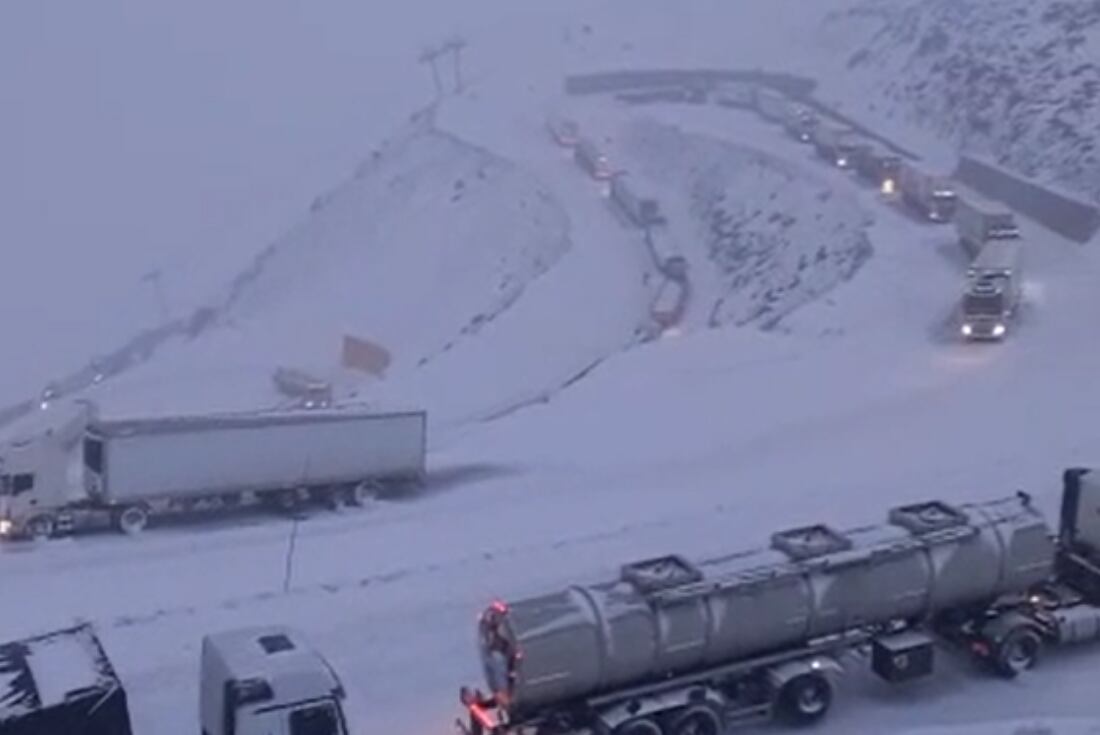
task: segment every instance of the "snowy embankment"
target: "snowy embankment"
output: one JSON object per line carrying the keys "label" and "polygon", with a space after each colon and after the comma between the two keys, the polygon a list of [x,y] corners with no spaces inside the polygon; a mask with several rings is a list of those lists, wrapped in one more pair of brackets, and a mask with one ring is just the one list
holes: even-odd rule
{"label": "snowy embankment", "polygon": [[865,229],[870,219],[850,193],[840,190],[801,167],[795,167],[759,149],[750,148],[733,141],[687,133],[674,126],[640,120],[625,129],[622,144],[643,175],[663,178],[668,195],[682,200],[676,204],[692,217],[695,231],[691,233],[704,247],[709,266],[717,271],[721,289],[706,306],[710,325],[758,323],[765,328],[774,327],[783,317],[853,276],[873,251]]}
{"label": "snowy embankment", "polygon": [[[289,365],[333,381],[341,388],[339,397],[371,401],[416,403],[432,410],[439,426],[458,412],[489,408],[462,398],[503,401],[566,379],[575,365],[572,355],[537,355],[543,370],[528,371],[506,362],[544,338],[535,322],[526,324],[526,332],[494,338],[504,314],[522,302],[531,285],[555,269],[573,249],[572,221],[552,192],[519,165],[435,128],[432,114],[423,114],[358,167],[353,180],[318,198],[307,220],[267,248],[235,279],[225,296],[213,306],[213,319],[197,338],[171,341],[153,360],[92,392],[109,413],[221,410],[271,405],[279,400],[270,379],[275,366]],[[354,374],[340,367],[340,345],[344,334],[372,341],[389,352],[392,362],[381,379]],[[638,313],[628,313],[621,335],[593,346],[589,361],[619,348],[630,333]],[[572,288],[558,279],[557,306],[541,299],[544,314],[568,326],[571,317],[560,309],[561,297]],[[423,373],[435,375],[434,392],[423,386]],[[479,387],[492,386],[494,395],[488,397]],[[577,314],[591,324],[602,321]]]}
{"label": "snowy embankment", "polygon": [[833,13],[824,28],[838,50],[845,49],[843,74],[855,91],[845,98],[851,112],[861,110],[921,127],[968,150],[988,155],[1007,168],[1095,199],[1100,199],[1100,182],[1095,173],[1100,164],[1100,52],[1100,3],[1056,0],[1001,0],[993,3],[982,0],[875,0]]}
{"label": "snowy embankment", "polygon": [[967,726],[947,726],[922,728],[904,731],[898,735],[1100,735],[1100,720],[1077,718],[1037,718],[985,723]]}

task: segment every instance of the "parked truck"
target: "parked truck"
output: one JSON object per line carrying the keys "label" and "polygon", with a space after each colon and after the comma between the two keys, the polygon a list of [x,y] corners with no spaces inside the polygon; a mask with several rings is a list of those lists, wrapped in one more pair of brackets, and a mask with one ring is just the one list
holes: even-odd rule
{"label": "parked truck", "polygon": [[902,160],[899,155],[886,151],[876,144],[868,144],[856,150],[854,166],[858,175],[865,180],[873,184],[881,193],[885,197],[893,198],[897,193]]}
{"label": "parked truck", "polygon": [[909,504],[890,510],[886,523],[843,532],[818,524],[773,534],[769,548],[692,563],[676,555],[625,564],[618,579],[490,606],[480,617],[476,634],[488,693],[463,687],[459,696],[467,714],[456,723],[465,735],[559,735],[596,732],[617,735],[720,735],[727,727],[781,717],[795,723],[809,723],[825,716],[842,671],[837,658],[848,653],[866,654],[873,672],[890,683],[901,683],[933,673],[936,643],[966,652],[1003,677],[1013,678],[1035,665],[1043,647],[1096,639],[1100,630],[1100,471],[1077,468],[1064,471],[1060,534],[1056,538],[1025,492],[998,500],[956,506],[940,501]]}
{"label": "parked truck", "polygon": [[818,155],[838,168],[847,169],[853,167],[855,157],[859,149],[865,144],[853,130],[822,122],[814,127],[812,134],[812,142]]}
{"label": "parked truck", "polygon": [[204,637],[201,648],[199,710],[202,735],[349,735],[356,731],[348,721],[344,708],[345,690],[338,676],[327,661],[300,632],[283,626],[263,626],[224,631]]}
{"label": "parked truck", "polygon": [[610,185],[610,196],[613,202],[618,205],[632,223],[642,228],[664,224],[666,219],[661,214],[659,202],[655,197],[645,194],[640,194],[635,183],[627,178],[626,173],[620,173],[611,178]]}
{"label": "parked truck", "polygon": [[101,419],[93,403],[74,403],[51,422],[41,418],[48,427],[0,446],[0,536],[45,538],[82,527],[110,524],[127,533],[140,533],[152,515],[208,507],[236,506],[248,502],[268,502],[288,508],[310,499],[327,503],[363,504],[385,482],[421,481],[425,476],[426,414],[421,411],[382,413],[360,409],[335,409],[127,419]]}
{"label": "parked truck", "polygon": [[126,691],[90,625],[85,624],[0,645],[0,735],[132,735]]}
{"label": "parked truck", "polygon": [[971,191],[964,191],[959,198],[954,218],[960,244],[970,259],[975,259],[987,243],[996,240],[1016,240],[1020,238],[1020,231],[1011,209],[1004,205],[987,199]]}
{"label": "parked truck", "polygon": [[1023,243],[1018,239],[988,240],[967,270],[967,285],[960,306],[961,335],[969,340],[998,340],[1003,338],[1016,315],[1022,299],[1022,283]]}
{"label": "parked truck", "polygon": [[957,205],[957,196],[954,185],[948,178],[923,171],[912,162],[905,162],[901,165],[899,183],[903,201],[923,217],[934,222],[943,223],[950,222],[955,213]]}
{"label": "parked truck", "polygon": [[581,168],[593,178],[599,180],[606,180],[612,178],[614,172],[607,157],[601,152],[594,142],[586,138],[580,138],[574,148],[574,159]]}

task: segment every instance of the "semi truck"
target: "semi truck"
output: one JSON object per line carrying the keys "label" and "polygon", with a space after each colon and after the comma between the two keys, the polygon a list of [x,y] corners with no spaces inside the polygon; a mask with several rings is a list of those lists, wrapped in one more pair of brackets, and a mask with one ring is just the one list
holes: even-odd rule
{"label": "semi truck", "polygon": [[201,648],[199,714],[202,735],[267,735],[271,733],[290,735],[346,735],[359,731],[348,721],[344,706],[346,694],[339,677],[324,657],[312,646],[301,632],[284,626],[268,625],[224,631],[203,637]]}
{"label": "semi truck", "polygon": [[84,624],[0,645],[0,733],[7,735],[133,735],[126,692],[91,625]]}
{"label": "semi truck", "polygon": [[1022,263],[1023,244],[1018,238],[987,241],[967,270],[967,283],[960,306],[961,335],[969,340],[1001,340],[1006,334],[1009,326],[1015,317],[1022,298]]}
{"label": "semi truck", "polygon": [[455,722],[463,735],[570,735],[596,732],[617,735],[721,735],[728,727],[780,717],[798,725],[820,720],[827,713],[843,670],[838,659],[865,657],[877,676],[896,685],[933,674],[936,649],[945,647],[974,657],[992,672],[1011,679],[1036,665],[1043,647],[1097,639],[1100,628],[1100,471],[1074,467],[1064,472],[1060,532],[1055,536],[1028,494],[956,506],[939,500],[903,505],[890,510],[884,523],[841,532],[821,523],[776,533],[766,548],[692,562],[676,554],[623,565],[617,579],[490,605],[479,618],[476,635],[487,691],[463,687],[458,694],[466,714]]}
{"label": "semi truck", "polygon": [[958,199],[954,185],[948,178],[923,171],[912,162],[903,162],[900,169],[899,184],[903,201],[923,217],[933,222],[944,223],[951,221],[955,213]]}
{"label": "semi truck", "polygon": [[546,122],[547,131],[555,142],[562,147],[570,148],[576,145],[579,140],[580,133],[578,124],[573,120],[556,115],[549,115]]}
{"label": "semi truck", "polygon": [[970,259],[975,259],[987,243],[994,240],[1018,240],[1021,235],[1012,210],[1005,205],[986,199],[971,191],[963,191],[958,200],[954,220],[960,244]]}
{"label": "semi truck", "polygon": [[816,114],[805,105],[775,90],[761,87],[756,90],[756,107],[759,113],[766,119],[782,126],[786,132],[798,141],[808,143],[812,141],[812,133],[819,123]]}
{"label": "semi truck", "polygon": [[127,534],[138,534],[155,514],[267,502],[289,509],[309,500],[333,504],[363,505],[386,482],[421,482],[425,475],[427,418],[423,410],[385,413],[357,408],[113,419],[101,418],[91,402],[75,402],[70,406],[59,406],[53,418],[42,416],[44,427],[0,445],[0,537],[44,538],[86,527],[111,524]]}
{"label": "semi truck", "polygon": [[853,166],[855,157],[859,149],[864,143],[853,130],[821,122],[814,127],[812,134],[812,142],[818,155],[838,168],[847,169]]}
{"label": "semi truck", "polygon": [[659,202],[655,197],[647,195],[640,195],[636,189],[636,183],[628,181],[625,173],[621,173],[614,176],[610,182],[610,196],[613,202],[619,206],[631,222],[637,226],[644,228],[664,224],[665,220],[661,213]]}
{"label": "semi truck", "polygon": [[611,179],[614,174],[608,159],[590,139],[583,138],[578,140],[574,148],[574,158],[578,165],[593,178],[599,180]]}
{"label": "semi truck", "polygon": [[893,197],[897,194],[901,164],[900,156],[886,151],[874,144],[868,144],[856,150],[854,166],[858,176],[871,183],[886,197]]}

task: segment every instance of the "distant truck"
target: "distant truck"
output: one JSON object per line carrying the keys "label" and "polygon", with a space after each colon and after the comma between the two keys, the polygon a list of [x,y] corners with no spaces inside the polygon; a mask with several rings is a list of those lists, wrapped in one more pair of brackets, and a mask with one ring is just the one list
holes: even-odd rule
{"label": "distant truck", "polygon": [[579,127],[575,121],[556,115],[551,115],[547,120],[547,130],[555,142],[562,147],[573,147],[579,142],[580,136]]}
{"label": "distant truck", "polygon": [[4,735],[133,735],[126,691],[91,627],[85,624],[74,627],[0,645],[0,732]]}
{"label": "distant truck", "polygon": [[962,336],[969,340],[998,340],[1003,338],[1016,315],[1022,299],[1022,264],[1023,242],[1017,239],[1006,239],[988,241],[969,267],[967,273],[967,285],[960,305],[961,317],[960,329]]}
{"label": "distant truck", "polygon": [[465,735],[581,735],[721,735],[729,728],[779,717],[797,725],[819,721],[830,708],[836,684],[845,672],[838,659],[863,653],[877,677],[897,685],[933,674],[937,643],[965,652],[1003,678],[1015,678],[1036,665],[1044,647],[1097,640],[1100,628],[1100,471],[1073,467],[1064,472],[1060,531],[1056,536],[1025,492],[998,500],[956,506],[937,500],[894,507],[882,524],[841,532],[820,524],[774,533],[768,549],[727,554],[696,564],[674,554],[624,565],[616,580],[564,588],[511,602],[495,601],[481,615],[475,635],[488,692],[463,687],[458,694],[466,715],[456,723]]}
{"label": "distant truck", "polygon": [[891,198],[897,195],[902,160],[900,156],[886,151],[878,145],[869,143],[858,149],[855,155],[855,169],[858,176],[874,185],[885,197]]}
{"label": "distant truck", "polygon": [[1018,240],[1021,235],[1012,210],[1005,205],[985,199],[974,193],[966,191],[959,197],[955,213],[954,220],[960,243],[969,258],[975,259],[987,243],[996,240]]}
{"label": "distant truck", "polygon": [[610,179],[610,196],[613,202],[619,206],[633,224],[642,228],[664,224],[665,220],[660,210],[659,202],[654,196],[640,195],[636,189],[636,184],[632,181],[627,180],[625,173],[620,173]]}
{"label": "distant truck", "polygon": [[720,83],[713,92],[713,98],[716,104],[729,108],[750,109],[754,106],[756,97],[756,86],[751,82],[744,82],[732,81]]}
{"label": "distant truck", "polygon": [[266,502],[288,508],[310,499],[329,504],[366,502],[379,486],[388,482],[422,481],[425,473],[427,418],[423,411],[383,413],[358,409],[308,410],[127,419],[100,419],[93,405],[85,402],[64,411],[44,430],[0,446],[0,536],[44,538],[83,527],[111,524],[128,534],[142,531],[152,515],[210,507],[236,506],[248,502]]}
{"label": "distant truck", "polygon": [[758,87],[756,93],[756,108],[763,117],[782,126],[787,133],[800,142],[811,142],[813,132],[818,123],[818,117],[807,106],[775,90],[764,87]]}
{"label": "distant truck", "polygon": [[222,632],[204,637],[201,648],[199,714],[202,735],[351,735],[356,732],[348,723],[344,710],[345,690],[338,676],[323,656],[314,649],[300,632],[281,626],[264,626]]}
{"label": "distant truck", "polygon": [[927,173],[910,162],[903,162],[900,171],[899,184],[903,201],[923,217],[934,222],[943,223],[951,221],[956,211],[958,199],[954,184],[945,177]]}
{"label": "distant truck", "polygon": [[574,158],[578,165],[593,178],[599,180],[607,180],[613,178],[614,172],[608,159],[590,139],[581,138],[574,147]]}
{"label": "distant truck", "polygon": [[836,167],[843,169],[852,168],[857,152],[864,143],[855,131],[823,122],[814,127],[812,134],[812,142],[818,155]]}

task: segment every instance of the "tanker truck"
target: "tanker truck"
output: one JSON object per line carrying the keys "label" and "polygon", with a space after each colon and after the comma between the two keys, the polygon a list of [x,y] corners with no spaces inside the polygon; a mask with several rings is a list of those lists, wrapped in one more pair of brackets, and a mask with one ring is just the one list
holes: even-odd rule
{"label": "tanker truck", "polygon": [[1034,666],[1043,646],[1096,639],[1100,630],[1100,471],[1076,468],[1064,471],[1060,535],[1055,537],[1027,494],[958,506],[935,500],[895,507],[883,523],[844,532],[820,524],[774,533],[768,547],[693,563],[675,554],[624,565],[617,579],[490,606],[480,617],[476,636],[488,692],[463,687],[459,696],[467,714],[456,723],[464,735],[578,735],[585,732],[619,735],[719,735],[728,727],[780,717],[798,725],[815,721],[827,714],[844,659],[866,658],[877,676],[897,685],[932,674],[936,643],[972,656],[1008,679]]}

